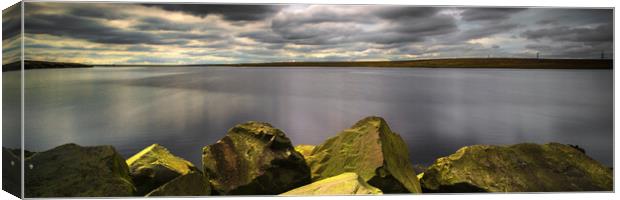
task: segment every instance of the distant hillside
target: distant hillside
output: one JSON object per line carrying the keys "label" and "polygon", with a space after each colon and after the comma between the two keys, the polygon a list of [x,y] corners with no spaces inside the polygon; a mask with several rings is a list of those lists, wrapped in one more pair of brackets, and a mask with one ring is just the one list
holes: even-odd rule
{"label": "distant hillside", "polygon": [[508,68],[531,69],[613,69],[613,60],[607,59],[532,59],[507,58],[456,58],[454,59],[436,59],[420,60],[398,61],[379,61],[357,62],[285,62],[263,63],[249,63],[239,64],[219,65],[222,66],[278,66],[297,67],[308,66],[331,67],[391,67],[414,68]]}
{"label": "distant hillside", "polygon": [[[43,61],[37,61],[25,60],[24,63],[24,67],[26,70],[31,69],[39,69],[60,68],[84,68],[93,67],[92,65],[88,65],[75,63],[51,62]],[[3,65],[2,67],[2,71],[11,71],[20,70],[21,68],[21,63],[19,62],[14,62],[12,63]]]}
{"label": "distant hillside", "polygon": [[[103,67],[200,67],[219,66],[242,67],[377,67],[400,68],[504,68],[527,69],[613,69],[613,60],[609,59],[531,59],[509,58],[456,58],[454,59],[438,59],[418,60],[396,61],[371,61],[337,62],[283,62],[261,63],[220,64],[202,64],[180,65],[158,64],[120,65],[95,65]],[[25,63],[25,69],[64,68],[84,68],[93,67],[93,65],[89,65],[74,63],[67,63],[40,61],[31,61],[27,60]],[[19,62],[3,65],[3,71],[20,70]]]}

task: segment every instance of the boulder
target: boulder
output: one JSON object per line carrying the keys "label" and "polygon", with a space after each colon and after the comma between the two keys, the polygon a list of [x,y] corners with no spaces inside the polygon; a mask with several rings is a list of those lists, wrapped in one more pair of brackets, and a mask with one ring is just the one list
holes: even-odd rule
{"label": "boulder", "polygon": [[294,147],[294,149],[302,155],[304,156],[304,158],[311,155],[313,150],[316,147],[313,145],[301,144]]}
{"label": "boulder", "polygon": [[311,156],[306,157],[306,160],[311,169],[312,175],[312,180],[315,181],[334,176],[347,172],[355,172],[365,181],[371,185],[380,189],[385,193],[421,193],[420,185],[410,161],[409,156],[408,149],[405,143],[399,135],[391,131],[386,121],[382,118],[373,116],[360,120],[352,127],[327,140],[322,144],[315,147]]}
{"label": "boulder", "polygon": [[175,178],[167,183],[163,185],[152,191],[146,195],[147,197],[152,196],[201,196],[210,195],[210,187],[207,179],[201,172],[197,171],[192,171],[188,173]]}
{"label": "boulder", "polygon": [[326,178],[298,188],[292,190],[282,194],[280,194],[285,196],[290,195],[300,196],[307,195],[359,195],[382,194],[382,191],[372,186],[367,183],[358,175],[356,173],[348,172],[332,177]]}
{"label": "boulder", "polygon": [[233,127],[227,132],[226,136],[214,144],[204,147],[202,157],[204,171],[212,186],[214,194],[227,195],[262,195],[279,194],[310,183],[310,171],[302,155],[294,149],[289,139],[281,130],[277,129],[266,123],[250,121]]}
{"label": "boulder", "polygon": [[175,156],[164,147],[158,144],[153,144],[129,158],[126,162],[129,167],[129,171],[137,190],[136,195],[144,195],[172,180],[182,175],[198,170],[192,163],[179,157]]}
{"label": "boulder", "polygon": [[74,144],[65,144],[47,151],[37,153],[33,155],[25,160],[25,197],[110,197],[133,196],[135,191],[125,159],[111,146],[102,146],[84,147]]}
{"label": "boulder", "polygon": [[419,164],[415,164],[413,165],[414,171],[415,173],[420,174],[418,173],[423,173],[427,168],[426,166]]}
{"label": "boulder", "polygon": [[417,175],[418,180],[421,180],[423,178],[424,174],[423,172],[418,174]]}
{"label": "boulder", "polygon": [[437,159],[435,163],[425,171],[421,181],[425,192],[555,192],[578,191],[611,191],[613,184],[612,171],[589,157],[579,150],[570,146],[556,143],[551,143],[542,145],[525,143],[507,146],[475,145],[461,148],[456,153],[449,156]]}

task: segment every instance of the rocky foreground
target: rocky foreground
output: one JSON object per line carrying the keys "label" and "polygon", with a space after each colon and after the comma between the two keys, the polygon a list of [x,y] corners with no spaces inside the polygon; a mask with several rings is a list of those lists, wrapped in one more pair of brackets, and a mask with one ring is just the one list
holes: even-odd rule
{"label": "rocky foreground", "polygon": [[269,124],[260,122],[247,122],[231,128],[225,136],[214,144],[203,147],[202,167],[198,167],[186,160],[176,156],[161,145],[153,144],[126,160],[111,146],[84,147],[74,144],[62,145],[47,151],[31,154],[25,160],[25,197],[90,197],[244,195],[374,195],[387,193],[458,192],[554,192],[577,191],[613,191],[612,170],[591,159],[581,150],[572,146],[554,143],[541,145],[535,144],[520,144],[508,146],[475,145],[462,148],[454,154],[439,159],[422,173],[417,175],[409,159],[408,149],[401,137],[390,129],[386,121],[379,117],[368,117],[316,146],[308,145],[294,146],[285,133]]}

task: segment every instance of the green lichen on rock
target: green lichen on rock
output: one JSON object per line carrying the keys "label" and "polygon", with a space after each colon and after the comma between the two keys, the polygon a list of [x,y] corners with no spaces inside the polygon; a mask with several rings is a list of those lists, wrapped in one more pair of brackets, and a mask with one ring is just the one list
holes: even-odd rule
{"label": "green lichen on rock", "polygon": [[381,190],[372,186],[367,183],[357,174],[352,172],[348,172],[332,177],[326,178],[298,188],[292,190],[280,195],[289,196],[314,195],[360,195],[383,194]]}
{"label": "green lichen on rock", "polygon": [[193,164],[188,161],[176,156],[171,153],[164,147],[158,144],[153,144],[126,160],[129,167],[129,171],[133,181],[134,181],[137,191],[137,195],[144,195],[150,192],[154,189],[182,175],[198,170]]}
{"label": "green lichen on rock", "polygon": [[230,129],[226,135],[216,143],[203,148],[203,169],[211,184],[215,194],[226,195],[260,195],[279,194],[300,186],[310,183],[310,171],[302,155],[294,149],[289,139],[281,130],[277,129],[266,123],[252,121],[237,125]]}
{"label": "green lichen on rock", "polygon": [[301,154],[304,158],[311,155],[313,150],[314,150],[315,146],[313,145],[302,144],[295,146],[294,149]]}
{"label": "green lichen on rock", "polygon": [[360,120],[352,127],[327,140],[322,144],[315,147],[310,156],[306,157],[306,160],[311,169],[312,175],[312,180],[315,181],[334,176],[347,172],[355,172],[365,181],[374,186],[380,189],[385,193],[421,193],[420,185],[410,161],[407,146],[399,135],[391,131],[386,121],[382,118],[373,116]]}
{"label": "green lichen on rock", "polygon": [[197,171],[192,171],[188,173],[175,178],[167,183],[150,192],[145,196],[201,196],[210,195],[210,186],[207,179],[201,172]]}
{"label": "green lichen on rock", "polygon": [[37,153],[25,160],[25,197],[110,197],[133,196],[135,191],[125,159],[111,146],[102,146],[84,147],[74,144],[65,144],[47,151]]}
{"label": "green lichen on rock", "polygon": [[552,143],[542,145],[525,143],[507,146],[475,145],[461,148],[454,154],[439,159],[425,171],[421,182],[425,192],[554,192],[577,191],[612,191],[613,179],[611,170],[592,159],[580,151],[567,145]]}

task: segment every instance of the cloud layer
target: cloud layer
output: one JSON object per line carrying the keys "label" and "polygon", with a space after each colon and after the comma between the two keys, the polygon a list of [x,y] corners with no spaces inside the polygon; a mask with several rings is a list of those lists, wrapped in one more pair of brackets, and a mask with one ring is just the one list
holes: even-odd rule
{"label": "cloud layer", "polygon": [[603,50],[610,58],[613,53],[613,10],[607,9],[522,8],[417,7],[365,5],[260,5],[174,4],[116,4],[30,2],[26,4],[25,23],[26,59],[109,64],[165,63],[171,64],[226,63],[253,62],[293,61],[401,60],[408,59],[462,57],[534,57],[538,51],[543,57],[562,58],[598,58]]}

